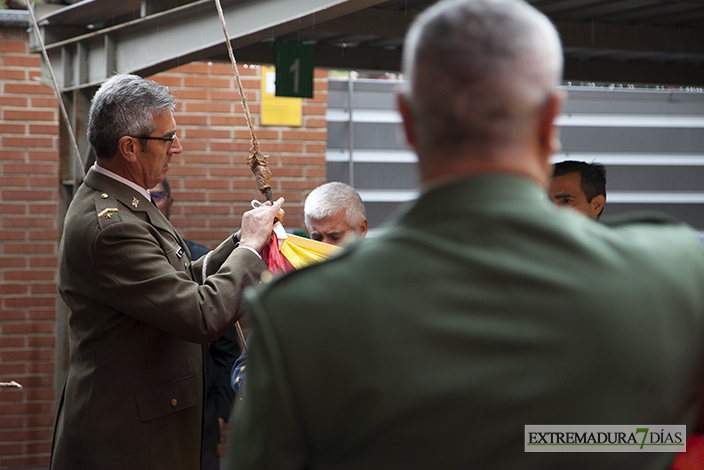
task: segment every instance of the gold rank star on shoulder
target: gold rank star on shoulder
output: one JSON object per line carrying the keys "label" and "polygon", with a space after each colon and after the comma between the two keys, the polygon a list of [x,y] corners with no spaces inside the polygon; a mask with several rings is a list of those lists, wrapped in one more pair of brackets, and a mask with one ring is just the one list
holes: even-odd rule
{"label": "gold rank star on shoulder", "polygon": [[131,204],[136,208],[138,207],[139,201],[136,197],[133,197],[132,202]]}

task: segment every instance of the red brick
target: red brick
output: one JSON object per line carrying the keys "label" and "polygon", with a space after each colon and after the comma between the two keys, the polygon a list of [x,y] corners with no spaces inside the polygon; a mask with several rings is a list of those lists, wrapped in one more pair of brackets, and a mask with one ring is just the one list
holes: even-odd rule
{"label": "red brick", "polygon": [[25,338],[21,337],[0,337],[0,348],[21,348],[25,346]]}
{"label": "red brick", "polygon": [[47,454],[51,452],[52,447],[52,443],[50,442],[31,442],[26,444],[26,452],[30,455]]}
{"label": "red brick", "polygon": [[9,187],[19,187],[23,188],[28,186],[28,179],[25,177],[0,177],[0,187],[6,188]]}
{"label": "red brick", "polygon": [[[8,147],[38,148],[45,147],[43,148],[53,147],[54,138],[20,137],[4,136],[2,139],[2,145]],[[11,119],[27,120],[24,118],[8,118]],[[4,113],[8,114],[9,110]],[[19,114],[25,114],[23,112]]]}
{"label": "red brick", "polygon": [[53,376],[49,375],[43,375],[39,376],[35,375],[31,375],[33,376],[20,377],[22,381],[18,380],[25,388],[36,387],[48,387],[53,386],[54,383]]}
{"label": "red brick", "polygon": [[[29,236],[29,241],[56,241],[58,238],[58,230],[31,230],[27,232]],[[42,217],[48,217],[47,215]]]}
{"label": "red brick", "polygon": [[188,76],[184,78],[184,87],[207,88],[230,88],[232,81],[228,78],[218,78],[202,76]]}
{"label": "red brick", "polygon": [[327,169],[324,167],[320,168],[308,167],[305,170],[306,177],[309,178],[326,178],[327,174]]}
{"label": "red brick", "polygon": [[[0,204],[0,214],[27,214],[27,204]],[[0,178],[0,187],[6,187],[10,185],[8,180],[7,182],[5,178]],[[0,239],[7,240],[6,238],[0,236]],[[14,180],[14,178],[6,178],[9,180]],[[26,182],[25,184],[21,186],[27,186]]]}
{"label": "red brick", "polygon": [[[3,279],[5,281],[10,280],[19,281],[17,280],[32,281],[37,281],[35,280],[43,281],[54,281],[54,271],[42,271],[35,269],[34,270],[22,271],[10,271],[8,270],[4,272]],[[31,250],[34,245],[32,245],[27,249]]]}
{"label": "red brick", "polygon": [[327,150],[327,146],[325,142],[321,144],[308,142],[306,144],[305,151],[307,154],[316,153],[325,154]]}
{"label": "red brick", "polygon": [[53,268],[57,267],[57,257],[53,256],[49,257],[43,257],[39,256],[37,257],[32,257],[28,260],[30,260],[30,267],[53,267]]}
{"label": "red brick", "polygon": [[0,447],[0,455],[19,455],[23,453],[23,448],[22,444],[15,444],[11,445],[3,444]]}
{"label": "red brick", "polygon": [[27,228],[36,227],[49,227],[53,226],[54,222],[53,218],[45,217],[13,217],[5,216],[3,222],[6,227],[23,227]]}
{"label": "red brick", "polygon": [[[0,431],[0,442],[7,442],[26,441],[46,439],[52,439],[52,429],[33,429],[30,430]],[[0,406],[0,413],[4,414],[27,414],[46,413],[51,411],[51,404],[15,404]]]}
{"label": "red brick", "polygon": [[39,134],[49,134],[58,135],[59,129],[58,123],[54,125],[46,124],[42,125],[36,124],[30,124],[30,133],[34,135]]}
{"label": "red brick", "polygon": [[15,268],[23,268],[27,266],[27,259],[24,257],[12,257],[2,256],[0,259],[0,268],[14,267]]}
{"label": "red brick", "polygon": [[30,350],[6,350],[0,352],[0,357],[3,362],[17,362],[40,361],[52,360],[53,356],[53,350],[49,349],[40,350],[38,349],[32,349]]}
{"label": "red brick", "polygon": [[303,140],[326,141],[327,137],[327,131],[284,131],[282,137],[283,141],[290,140],[295,140],[293,141]]}
{"label": "red brick", "polygon": [[38,201],[41,200],[54,200],[56,195],[55,191],[51,191],[21,190],[2,190],[1,195],[3,200],[19,200],[23,201],[32,200]]}
{"label": "red brick", "polygon": [[170,70],[171,73],[188,74],[207,74],[209,70],[207,63],[203,62],[190,62],[192,63],[185,64]]}
{"label": "red brick", "polygon": [[41,161],[45,161],[58,162],[58,150],[35,150],[29,149],[29,160],[32,162]]}
{"label": "red brick", "polygon": [[20,417],[0,417],[0,428],[4,429],[13,428],[17,428],[21,427],[24,423],[24,419]]}
{"label": "red brick", "polygon": [[318,157],[296,156],[285,156],[281,158],[283,165],[321,165],[325,164],[325,160],[324,156]]}
{"label": "red brick", "polygon": [[230,159],[229,155],[215,154],[200,154],[189,156],[189,162],[195,164],[230,164]]}
{"label": "red brick", "polygon": [[222,216],[226,216],[230,214],[230,206],[223,206],[210,204],[208,205],[188,205],[182,208],[185,215],[201,215]]}
{"label": "red brick", "polygon": [[280,185],[282,189],[287,190],[304,189],[308,189],[312,190],[320,185],[325,183],[325,181],[321,179],[322,180],[286,180],[280,181]]}
{"label": "red brick", "polygon": [[47,108],[58,109],[58,99],[54,96],[50,97],[38,96],[32,96],[31,99],[31,106],[35,108]]}
{"label": "red brick", "polygon": [[327,124],[327,120],[323,118],[319,118],[315,117],[317,118],[307,118],[305,121],[305,127],[312,128],[326,128]]}
{"label": "red brick", "polygon": [[[8,163],[3,164],[3,171],[7,174],[29,174],[33,175],[44,174],[55,175],[57,170],[56,164],[28,164]],[[40,139],[32,138],[35,140],[43,140],[45,139]],[[28,198],[29,201],[35,198]],[[57,181],[54,178],[53,181]]]}
{"label": "red brick", "polygon": [[0,310],[0,321],[17,320],[23,320],[27,319],[27,313],[23,310]]}
{"label": "red brick", "polygon": [[177,87],[182,86],[182,78],[178,75],[170,75],[162,74],[160,75],[156,75],[148,77],[148,79],[155,82],[168,87]]}
{"label": "red brick", "polygon": [[211,166],[209,170],[211,176],[230,177],[252,177],[251,171],[248,167],[243,164],[239,166],[219,167]]}
{"label": "red brick", "polygon": [[184,138],[209,139],[231,139],[231,134],[230,130],[224,129],[217,129],[210,127],[206,128],[198,128],[188,129],[184,131]]}
{"label": "red brick", "polygon": [[[56,320],[56,311],[53,307],[49,309],[33,309],[29,311],[29,320]],[[57,289],[54,289],[52,298],[56,298]]]}
{"label": "red brick", "polygon": [[0,160],[8,161],[12,160],[23,161],[26,153],[22,150],[14,150],[0,149]]}
{"label": "red brick", "polygon": [[181,115],[175,115],[175,120],[179,126],[206,126],[208,123],[208,117],[204,115],[185,114]]}
{"label": "red brick", "polygon": [[187,88],[183,88],[175,91],[175,93],[177,100],[182,102],[188,100],[199,100],[204,101],[208,100],[208,89]]}
{"label": "red brick", "polygon": [[[0,96],[0,106],[14,106],[20,108],[27,108],[27,99],[23,96]],[[0,79],[4,78],[0,74]]]}
{"label": "red brick", "polygon": [[[44,85],[40,84],[32,84],[28,83],[18,84],[9,84],[5,84],[4,91],[8,94],[27,95],[42,94],[47,95],[51,95],[55,92],[50,88]],[[37,55],[36,60],[41,60]]]}
{"label": "red brick", "polygon": [[[58,208],[57,204],[29,204],[29,214],[49,214],[56,215],[58,212]],[[34,187],[43,186],[39,183],[45,180],[41,178],[32,178],[31,182],[31,186]],[[50,180],[54,180],[53,178]]]}
{"label": "red brick", "polygon": [[185,108],[186,112],[193,113],[232,113],[232,107],[230,103],[199,102],[185,102]]}
{"label": "red brick", "polygon": [[8,230],[0,230],[0,240],[7,241],[23,241],[26,239],[26,235],[24,231]]}
{"label": "red brick", "polygon": [[0,462],[0,466],[11,468],[29,466],[45,466],[49,465],[50,458],[49,454],[45,456],[19,457],[17,458],[3,458]]}
{"label": "red brick", "polygon": [[0,79],[9,80],[26,80],[26,74],[24,70],[16,69],[10,69],[0,68]]}
{"label": "red brick", "polygon": [[[267,140],[278,140],[281,138],[281,134],[279,130],[260,129],[256,129],[255,131],[257,139],[260,141]],[[240,139],[247,140],[251,139],[251,134],[249,130],[235,130],[235,139]]]}
{"label": "red brick", "polygon": [[10,134],[25,134],[26,130],[24,124],[0,124],[0,133],[5,135]]}
{"label": "red brick", "polygon": [[54,426],[54,415],[39,416],[31,416],[27,417],[27,427],[37,427]]}
{"label": "red brick", "polygon": [[52,322],[45,322],[41,323],[37,322],[31,323],[8,323],[0,324],[2,330],[2,334],[8,335],[11,334],[23,334],[46,333],[54,333],[54,326]]}
{"label": "red brick", "polygon": [[35,55],[4,55],[3,60],[3,65],[7,67],[17,66],[18,67],[36,68],[41,66],[41,56]]}
{"label": "red brick", "polygon": [[[18,381],[19,377],[26,372],[26,364],[4,364],[0,363],[0,375],[16,377],[18,378],[14,379]],[[0,416],[2,416],[1,412]]]}
{"label": "red brick", "polygon": [[46,297],[48,298],[34,296],[29,298],[8,298],[4,299],[4,305],[9,308],[46,307],[54,306],[56,302],[56,299],[52,297]]}
{"label": "red brick", "polygon": [[[11,284],[2,282],[4,283],[0,283],[0,295],[23,294],[27,294],[29,290],[27,284]],[[2,314],[0,311],[0,319],[2,319]]]}
{"label": "red brick", "polygon": [[247,126],[246,118],[242,115],[237,116],[233,115],[214,115],[210,117],[210,121],[211,125],[216,126],[229,126],[233,127],[238,126],[242,127]]}
{"label": "red brick", "polygon": [[[53,373],[55,369],[54,362],[43,362],[41,363],[32,363],[28,364],[28,373],[33,374],[49,373]],[[30,393],[31,391],[27,392],[28,399],[33,400],[39,400],[44,399],[49,400],[53,398],[53,391],[50,389],[49,393],[45,393],[46,396],[37,397]],[[53,360],[53,353],[51,358]]]}
{"label": "red brick", "polygon": [[316,115],[325,116],[327,109],[327,105],[322,105],[304,104],[302,107],[302,115]]}
{"label": "red brick", "polygon": [[[54,336],[27,336],[27,345],[30,347],[54,347],[56,342]],[[17,339],[22,339],[21,337]]]}

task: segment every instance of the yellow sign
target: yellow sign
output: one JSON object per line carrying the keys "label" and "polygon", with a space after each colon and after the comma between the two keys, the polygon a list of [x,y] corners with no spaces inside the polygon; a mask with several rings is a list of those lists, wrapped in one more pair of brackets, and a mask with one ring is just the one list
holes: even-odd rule
{"label": "yellow sign", "polygon": [[261,85],[262,101],[261,124],[264,125],[274,126],[278,125],[296,127],[300,127],[302,123],[301,98],[279,97],[275,96],[276,76],[275,68],[271,67],[261,67]]}

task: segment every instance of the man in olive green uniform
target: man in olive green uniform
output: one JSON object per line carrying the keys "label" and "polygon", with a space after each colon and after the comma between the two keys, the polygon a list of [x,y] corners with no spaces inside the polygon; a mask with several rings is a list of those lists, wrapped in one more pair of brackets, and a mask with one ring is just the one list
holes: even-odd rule
{"label": "man in olive green uniform", "polygon": [[200,469],[204,390],[202,345],[219,337],[240,317],[240,298],[244,288],[258,281],[266,267],[259,254],[271,235],[273,219],[283,201],[244,213],[239,237],[229,237],[214,251],[194,263],[182,237],[152,203],[148,190],[164,179],[172,156],[182,151],[172,113],[176,102],[167,87],[132,75],[118,75],[105,82],[97,92],[91,107],[88,138],[98,158],[68,208],[60,252],[59,291],[70,310],[69,317],[71,360],[57,416],[51,462],[52,470],[107,470]]}
{"label": "man in olive green uniform", "polygon": [[608,226],[554,206],[546,195],[551,173],[549,158],[559,147],[554,123],[564,98],[561,89],[562,53],[557,33],[546,17],[525,2],[510,0],[454,0],[438,2],[415,20],[404,46],[404,72],[410,83],[398,102],[408,140],[418,153],[423,193],[377,238],[366,240],[334,259],[281,278],[248,298],[252,330],[246,395],[235,411],[232,445],[233,469],[425,469],[586,469],[666,469],[672,453],[525,453],[525,425],[583,425],[694,424],[702,397],[704,330],[704,249],[692,229],[664,223],[636,222]]}

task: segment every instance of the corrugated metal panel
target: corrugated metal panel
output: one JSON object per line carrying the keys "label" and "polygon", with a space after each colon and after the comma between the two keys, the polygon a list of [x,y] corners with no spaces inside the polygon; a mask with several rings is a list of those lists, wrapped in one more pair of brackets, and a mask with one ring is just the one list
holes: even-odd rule
{"label": "corrugated metal panel", "polygon": [[[704,94],[677,90],[630,89],[566,86],[568,100],[558,122],[561,126],[562,152],[552,158],[553,162],[569,159],[602,162],[607,166],[607,203],[604,215],[640,210],[658,210],[666,212],[704,231]],[[363,196],[372,228],[378,227],[401,202],[416,197],[418,176],[415,156],[406,146],[400,127],[400,117],[394,109],[398,82],[378,80],[357,80],[353,89],[353,166],[355,186]],[[349,169],[348,126],[349,112],[348,82],[331,80],[329,86],[328,129],[328,181],[347,181]]]}

